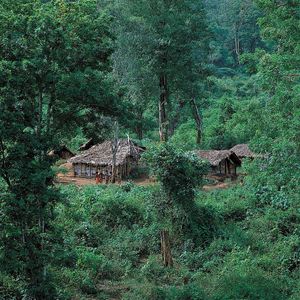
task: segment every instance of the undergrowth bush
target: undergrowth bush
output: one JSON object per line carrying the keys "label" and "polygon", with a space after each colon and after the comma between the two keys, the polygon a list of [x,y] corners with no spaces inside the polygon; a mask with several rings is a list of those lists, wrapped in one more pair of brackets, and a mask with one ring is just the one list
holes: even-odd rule
{"label": "undergrowth bush", "polygon": [[[160,212],[163,195],[159,186],[140,187],[130,183],[130,188],[109,185],[78,188],[73,186],[61,187],[66,202],[57,208],[56,227],[63,235],[61,255],[57,256],[57,281],[65,286],[59,289],[60,299],[69,300],[76,293],[81,300],[91,297],[99,299],[108,299],[112,298],[153,300],[154,299],[202,299],[206,300],[265,299],[283,299],[296,300],[300,292],[300,287],[297,283],[300,278],[300,250],[299,204],[294,198],[289,207],[283,208],[259,201],[252,191],[239,184],[226,190],[217,190],[209,192],[197,191],[192,210],[172,209],[172,226],[171,231],[174,268],[165,268],[161,262],[159,233],[162,225]],[[9,291],[22,288],[6,279],[5,287]],[[108,285],[107,290],[102,291],[99,287]],[[108,287],[113,281],[116,286]]]}

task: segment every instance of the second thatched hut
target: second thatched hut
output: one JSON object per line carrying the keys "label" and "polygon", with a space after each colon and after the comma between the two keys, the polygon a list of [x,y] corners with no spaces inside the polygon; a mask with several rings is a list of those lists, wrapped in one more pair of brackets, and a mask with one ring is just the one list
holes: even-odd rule
{"label": "second thatched hut", "polygon": [[237,172],[237,167],[241,166],[241,161],[235,153],[229,150],[197,150],[193,152],[200,158],[208,161],[210,165],[211,169],[209,175],[226,176],[236,176]]}

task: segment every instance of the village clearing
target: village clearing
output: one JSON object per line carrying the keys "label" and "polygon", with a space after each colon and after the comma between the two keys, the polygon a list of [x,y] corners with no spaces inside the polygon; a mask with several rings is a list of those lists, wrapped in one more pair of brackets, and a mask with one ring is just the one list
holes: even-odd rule
{"label": "village clearing", "polygon": [[[65,163],[60,166],[60,168],[64,171],[57,174],[56,182],[59,184],[73,184],[77,186],[81,186],[96,185],[96,182],[94,178],[92,178],[74,177],[73,173],[72,164],[70,163]],[[210,191],[218,189],[224,189],[228,188],[233,185],[237,183],[235,182],[215,182],[215,183],[208,185],[204,185],[203,188],[204,191]],[[153,179],[146,176],[142,176],[144,177],[139,177],[138,179],[134,179],[130,180],[132,182],[137,185],[142,186],[146,186],[155,185],[156,181]],[[129,182],[124,180],[119,183],[115,183],[121,185],[127,182]],[[105,185],[105,182],[100,184]]]}

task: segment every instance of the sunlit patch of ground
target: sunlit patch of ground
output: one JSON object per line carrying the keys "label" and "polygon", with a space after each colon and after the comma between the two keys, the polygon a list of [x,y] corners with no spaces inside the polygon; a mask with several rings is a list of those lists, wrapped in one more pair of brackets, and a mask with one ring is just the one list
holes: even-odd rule
{"label": "sunlit patch of ground", "polygon": [[[56,182],[62,184],[74,184],[78,186],[96,185],[96,183],[95,179],[84,178],[78,177],[74,177],[73,171],[71,163],[66,163],[60,166],[64,171],[65,172],[58,173],[57,177],[56,178]],[[213,184],[203,186],[203,190],[205,191],[209,191],[217,189],[225,189],[233,185],[235,183],[231,182],[216,182]],[[151,178],[145,177],[141,177],[141,178],[130,180],[133,182],[138,185],[145,186],[153,185],[157,183]],[[116,183],[117,184],[122,184],[126,182],[127,181],[123,181]],[[101,183],[99,184],[105,184],[105,182]]]}
{"label": "sunlit patch of ground", "polygon": [[[56,182],[62,184],[74,184],[78,186],[95,185],[96,185],[96,182],[94,178],[89,179],[89,178],[74,177],[73,171],[71,163],[66,163],[60,166],[64,171],[65,172],[58,173],[56,178]],[[141,178],[130,180],[133,182],[138,185],[146,186],[153,185],[156,183],[153,179],[146,177],[141,177]],[[126,182],[127,181],[123,181],[116,183],[117,184],[122,184]],[[99,183],[105,185],[105,182]]]}

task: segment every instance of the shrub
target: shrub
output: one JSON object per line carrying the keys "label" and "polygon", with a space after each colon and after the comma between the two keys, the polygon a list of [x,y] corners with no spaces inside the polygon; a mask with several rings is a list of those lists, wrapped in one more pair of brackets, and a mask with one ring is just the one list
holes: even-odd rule
{"label": "shrub", "polygon": [[207,300],[209,299],[201,287],[194,283],[190,284],[189,284],[182,287],[171,287],[166,291],[166,295],[165,299],[168,300]]}
{"label": "shrub", "polygon": [[123,299],[126,300],[208,300],[209,298],[204,293],[203,289],[195,284],[190,284],[183,286],[179,287],[171,286],[166,286],[162,287],[149,285],[142,288],[136,289],[126,294]]}
{"label": "shrub", "polygon": [[0,272],[0,299],[5,300],[13,300],[22,299],[23,293],[25,289],[25,283],[21,281],[23,280],[18,279],[18,280],[4,274]]}
{"label": "shrub", "polygon": [[132,202],[126,201],[126,198],[120,194],[115,193],[114,197],[110,197],[103,199],[97,203],[92,207],[91,216],[92,220],[97,223],[101,223],[107,230],[115,230],[120,227],[125,227],[129,229],[135,224],[141,223],[143,219],[143,215],[140,209],[134,204]]}
{"label": "shrub", "polygon": [[150,256],[147,261],[146,264],[143,265],[141,269],[141,276],[146,279],[153,282],[160,282],[164,276],[165,276],[168,271],[161,263],[157,256]]}
{"label": "shrub", "polygon": [[239,269],[235,269],[230,272],[225,273],[220,282],[218,290],[213,298],[215,300],[230,300],[241,299],[258,300],[262,299],[267,300],[275,300],[286,299],[286,297],[281,290],[280,283],[268,277],[259,270],[257,269],[251,269],[245,273]]}

